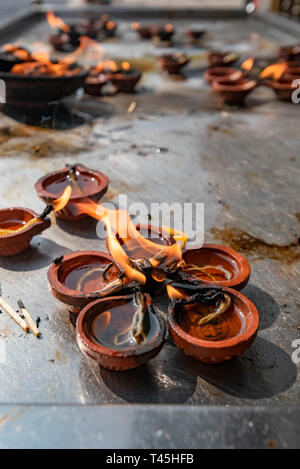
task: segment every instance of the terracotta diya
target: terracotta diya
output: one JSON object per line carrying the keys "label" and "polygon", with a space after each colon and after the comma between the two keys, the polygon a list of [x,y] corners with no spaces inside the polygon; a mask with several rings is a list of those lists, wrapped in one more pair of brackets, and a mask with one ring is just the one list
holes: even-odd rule
{"label": "terracotta diya", "polygon": [[132,69],[129,62],[122,62],[120,69],[119,69],[111,75],[110,80],[118,92],[130,93],[134,92],[135,87],[141,77],[141,73],[136,69]]}
{"label": "terracotta diya", "polygon": [[216,244],[205,244],[200,248],[189,248],[185,250],[182,255],[182,270],[192,276],[197,278],[203,283],[213,285],[215,284],[240,290],[246,286],[249,280],[251,271],[250,266],[246,258],[241,254],[229,247]]}
{"label": "terracotta diya", "polygon": [[158,60],[162,68],[167,72],[172,75],[177,75],[181,73],[181,69],[189,63],[189,60],[184,54],[180,53],[176,53],[172,54],[165,54],[158,57]]}
{"label": "terracotta diya", "polygon": [[55,260],[48,270],[48,280],[51,294],[66,305],[71,312],[78,314],[83,307],[95,300],[111,294],[111,287],[113,282],[118,280],[120,272],[116,266],[112,257],[106,253],[95,251],[78,251],[61,257]]}
{"label": "terracotta diya", "polygon": [[300,60],[300,44],[293,44],[295,45],[280,46],[278,50],[278,56],[283,59],[287,61]]}
{"label": "terracotta diya", "polygon": [[287,101],[292,102],[292,96],[293,92],[299,88],[300,84],[295,83],[295,80],[300,77],[292,77],[286,76],[288,77],[283,77],[277,80],[270,80],[265,83],[268,86],[273,89],[278,99],[282,101]]}
{"label": "terracotta diya", "polygon": [[87,306],[81,311],[76,324],[77,341],[80,348],[86,355],[95,360],[103,367],[112,370],[118,371],[136,368],[157,355],[161,349],[165,340],[166,330],[164,322],[156,308],[153,304],[150,295],[138,292],[131,295],[105,298],[96,301]]}
{"label": "terracotta diya", "polygon": [[50,218],[42,218],[35,212],[26,208],[13,207],[13,208],[4,209],[0,210],[0,256],[10,256],[21,252],[28,248],[33,237],[39,234],[46,229],[50,227]]}
{"label": "terracotta diya", "polygon": [[217,286],[212,288],[204,287],[197,290],[191,296],[191,290],[184,289],[179,291],[170,285],[168,289],[169,295],[177,295],[177,300],[173,300],[170,305],[168,319],[170,331],[176,345],[188,355],[200,362],[211,364],[216,364],[224,362],[235,356],[240,355],[251,345],[257,334],[259,319],[258,313],[253,303],[241,293],[229,288]]}
{"label": "terracotta diya", "polygon": [[131,24],[131,28],[132,30],[137,32],[142,39],[151,39],[152,37],[153,32],[151,26],[142,25],[141,23],[134,22]]}
{"label": "terracotta diya", "polygon": [[187,37],[189,38],[191,42],[195,42],[200,40],[206,32],[206,30],[202,28],[198,27],[191,27],[193,28],[189,28],[186,32]]}
{"label": "terracotta diya", "polygon": [[207,57],[208,59],[209,65],[213,67],[220,66],[230,66],[238,60],[238,55],[234,53],[224,52],[217,52],[211,51],[213,52],[209,52]]}
{"label": "terracotta diya", "polygon": [[89,169],[83,165],[79,164],[61,169],[47,174],[38,180],[35,185],[36,192],[40,198],[48,204],[61,195],[65,188],[69,185],[72,187],[72,193],[68,203],[62,210],[56,213],[56,217],[66,220],[78,220],[86,217],[88,215],[79,212],[76,206],[76,202],[88,198],[94,201],[98,201],[103,196],[107,190],[109,182],[108,176],[98,171]]}
{"label": "terracotta diya", "polygon": [[223,67],[212,67],[208,69],[204,72],[203,76],[206,81],[211,84],[214,80],[219,79],[228,79],[232,81],[234,81],[240,79],[243,75],[243,73],[239,70],[234,68],[222,66]]}
{"label": "terracotta diya", "polygon": [[86,93],[92,95],[97,96],[101,96],[102,92],[102,88],[105,84],[109,82],[112,76],[112,74],[117,72],[118,70],[117,64],[111,60],[106,60],[104,61],[100,61],[96,66],[91,68],[88,76],[86,79],[84,88]]}
{"label": "terracotta diya", "polygon": [[175,32],[174,26],[171,24],[167,24],[163,26],[161,25],[156,25],[152,27],[152,37],[155,42],[159,45],[164,43],[170,43]]}
{"label": "terracotta diya", "polygon": [[229,79],[222,79],[216,80],[212,82],[212,88],[221,98],[225,103],[237,105],[242,105],[247,95],[252,91],[258,86],[258,82],[244,77],[240,78],[240,79],[233,81]]}

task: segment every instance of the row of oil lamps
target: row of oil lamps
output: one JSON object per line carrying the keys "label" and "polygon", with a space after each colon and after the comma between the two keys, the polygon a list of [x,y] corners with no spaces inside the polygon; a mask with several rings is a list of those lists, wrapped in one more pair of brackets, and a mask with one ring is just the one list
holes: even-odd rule
{"label": "row of oil lamps", "polygon": [[[168,315],[169,328],[176,345],[188,355],[201,362],[215,364],[223,362],[243,353],[251,344],[256,336],[259,320],[257,309],[239,290],[247,284],[250,276],[250,268],[246,259],[231,248],[213,244],[181,250],[175,238],[167,230],[148,226],[139,225],[133,228],[141,238],[127,240],[119,234],[117,239],[108,235],[106,243],[111,254],[95,251],[81,251],[68,254],[54,260],[48,271],[48,280],[51,293],[69,309],[73,323],[76,327],[78,344],[82,351],[107,369],[120,370],[135,368],[158,354],[164,343],[167,335],[164,319],[151,298],[159,296],[166,287],[170,300]],[[0,210],[0,256],[13,256],[28,248],[32,238],[52,224],[47,216],[53,208],[57,217],[74,222],[88,215],[103,220],[98,214],[99,200],[108,188],[109,180],[104,174],[81,165],[75,165],[50,173],[38,180],[35,186],[38,195],[48,205],[41,216],[28,209],[14,208]],[[180,268],[172,269],[166,267],[169,255],[180,250],[181,254]],[[147,280],[141,285],[131,281],[129,274],[131,270]],[[163,252],[164,271],[157,267],[159,254]]]}

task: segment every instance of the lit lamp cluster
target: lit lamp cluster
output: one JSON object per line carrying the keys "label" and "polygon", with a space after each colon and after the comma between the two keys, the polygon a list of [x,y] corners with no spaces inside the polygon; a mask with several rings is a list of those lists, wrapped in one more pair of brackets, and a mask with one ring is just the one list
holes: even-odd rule
{"label": "lit lamp cluster", "polygon": [[169,314],[168,318],[170,330],[177,345],[188,354],[200,361],[211,363],[219,363],[243,352],[254,340],[258,324],[258,314],[253,304],[243,295],[237,291],[247,284],[250,274],[249,264],[245,258],[230,248],[218,245],[205,245],[201,248],[185,249],[186,236],[167,227],[159,228],[146,225],[134,225],[126,211],[108,210],[97,202],[108,188],[108,179],[104,174],[76,164],[48,174],[36,182],[37,193],[45,202],[55,208],[56,216],[70,221],[89,216],[102,221],[106,227],[108,253],[96,251],[85,251],[75,252],[55,259],[48,272],[48,280],[52,294],[67,306],[76,325],[78,343],[82,351],[108,369],[121,370],[133,368],[154,357],[162,348],[166,335],[165,323],[152,298],[158,295],[166,288],[170,299]]}
{"label": "lit lamp cluster", "polygon": [[259,76],[255,77],[252,71],[255,60],[253,58],[249,58],[242,63],[240,68],[232,67],[238,58],[235,54],[223,53],[208,53],[208,59],[210,66],[204,73],[204,78],[211,86],[213,91],[217,93],[223,101],[229,104],[243,104],[247,95],[258,86],[267,86],[273,89],[276,95],[280,100],[292,102],[292,94],[294,90],[300,86],[300,82],[294,81],[300,78],[300,46],[279,47],[278,56],[278,61],[262,70]]}

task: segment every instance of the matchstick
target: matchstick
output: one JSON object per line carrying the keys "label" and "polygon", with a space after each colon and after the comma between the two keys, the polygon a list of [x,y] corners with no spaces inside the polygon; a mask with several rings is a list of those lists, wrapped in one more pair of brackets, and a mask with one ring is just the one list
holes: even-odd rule
{"label": "matchstick", "polygon": [[30,314],[23,303],[22,300],[18,300],[18,305],[21,311],[28,323],[30,328],[37,338],[38,337],[40,336],[40,332],[35,323],[31,317]]}
{"label": "matchstick", "polygon": [[29,326],[12,307],[1,297],[2,292],[1,289],[1,283],[0,285],[0,308],[2,308],[6,313],[10,315],[12,319],[14,319],[17,324],[25,331],[28,332],[29,330]]}

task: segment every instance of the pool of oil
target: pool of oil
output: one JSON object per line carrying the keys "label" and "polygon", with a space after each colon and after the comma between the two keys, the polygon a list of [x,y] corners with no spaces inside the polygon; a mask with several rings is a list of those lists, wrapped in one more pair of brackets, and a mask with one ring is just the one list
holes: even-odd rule
{"label": "pool of oil", "polygon": [[157,319],[150,309],[147,310],[145,317],[144,325],[145,339],[141,342],[139,344],[130,332],[130,330],[136,310],[136,305],[134,300],[124,300],[111,303],[111,307],[105,311],[101,311],[91,320],[90,329],[91,339],[97,343],[108,348],[119,350],[124,350],[139,347],[153,340],[159,334],[159,323]]}
{"label": "pool of oil", "polygon": [[106,276],[106,280],[103,276],[103,272],[110,262],[96,261],[85,263],[67,272],[61,281],[65,286],[71,290],[84,293],[90,293],[99,291],[107,285],[111,281],[117,278],[119,272],[117,268],[113,266],[107,271]]}
{"label": "pool of oil", "polygon": [[92,193],[98,191],[100,184],[99,180],[91,175],[76,170],[71,174],[66,173],[59,178],[54,180],[50,178],[50,181],[45,183],[45,189],[50,193],[56,196],[60,196],[68,185],[71,185],[72,189],[72,198],[87,196]]}

